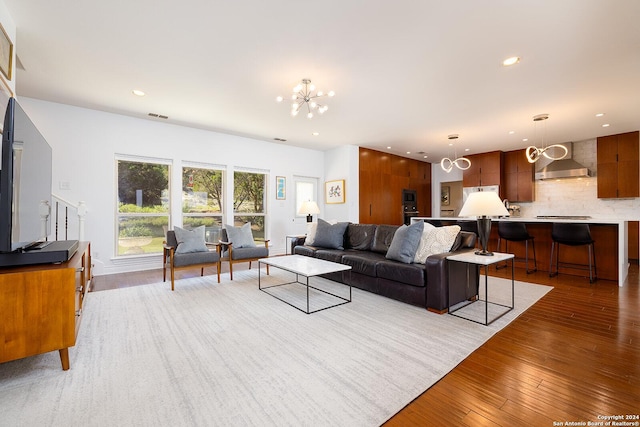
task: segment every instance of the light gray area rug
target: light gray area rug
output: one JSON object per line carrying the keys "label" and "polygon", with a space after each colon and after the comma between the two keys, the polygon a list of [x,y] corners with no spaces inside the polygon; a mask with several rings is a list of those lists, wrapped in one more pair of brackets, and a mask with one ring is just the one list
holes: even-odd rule
{"label": "light gray area rug", "polygon": [[[166,283],[91,293],[86,297],[84,317],[76,346],[70,350],[71,370],[62,372],[57,351],[0,365],[0,424],[14,426],[200,425],[239,426],[290,425],[379,426],[460,363],[467,356],[546,293],[551,287],[516,282],[516,309],[487,327],[449,315],[441,315],[353,288],[353,302],[308,315],[257,289],[257,270],[237,271],[233,283],[226,274],[219,285],[212,276],[177,281],[174,293]],[[294,301],[302,285],[271,288]],[[510,281],[490,277],[492,289],[510,293]],[[315,282],[349,295],[346,287],[317,278]],[[262,285],[277,283],[283,276],[274,268]],[[331,298],[312,293],[313,304],[332,303]]]}

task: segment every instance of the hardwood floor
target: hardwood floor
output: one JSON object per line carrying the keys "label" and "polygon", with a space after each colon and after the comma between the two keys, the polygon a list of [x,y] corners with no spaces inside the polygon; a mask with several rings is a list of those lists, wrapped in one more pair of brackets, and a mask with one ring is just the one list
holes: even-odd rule
{"label": "hardwood floor", "polygon": [[[389,420],[384,426],[553,426],[555,422],[604,422],[599,416],[640,414],[640,282],[638,264],[632,264],[625,287],[619,288],[616,282],[600,280],[591,285],[586,278],[564,275],[551,278],[544,271],[527,275],[523,269],[516,269],[516,280],[551,285],[555,288],[533,306],[473,353],[451,372]],[[92,284],[93,291],[160,282],[162,278],[162,270],[94,277]],[[491,274],[508,278],[509,271],[492,269]],[[198,270],[180,272],[180,277],[192,277],[199,274]]]}

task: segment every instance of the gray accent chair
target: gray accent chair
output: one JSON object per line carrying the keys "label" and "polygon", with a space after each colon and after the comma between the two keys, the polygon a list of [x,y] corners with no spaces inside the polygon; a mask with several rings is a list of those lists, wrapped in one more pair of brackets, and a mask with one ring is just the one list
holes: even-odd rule
{"label": "gray accent chair", "polygon": [[170,269],[171,285],[171,290],[174,291],[174,271],[180,269],[195,268],[199,267],[201,271],[201,276],[203,276],[205,267],[215,266],[217,273],[217,282],[220,283],[221,260],[219,246],[216,246],[216,250],[210,250],[206,252],[176,253],[175,251],[178,245],[174,230],[167,230],[167,239],[163,246],[164,250],[164,255],[163,282],[166,282],[166,277],[167,269]]}
{"label": "gray accent chair", "polygon": [[[264,240],[264,246],[234,248],[232,243],[229,240],[226,228],[223,228],[221,232],[220,249],[221,257],[221,261],[229,262],[230,279],[233,280],[233,264],[244,262],[249,262],[249,268],[251,268],[252,261],[256,261],[262,258],[267,258],[269,255],[269,240]],[[269,267],[267,264],[266,269],[268,275],[269,273]]]}

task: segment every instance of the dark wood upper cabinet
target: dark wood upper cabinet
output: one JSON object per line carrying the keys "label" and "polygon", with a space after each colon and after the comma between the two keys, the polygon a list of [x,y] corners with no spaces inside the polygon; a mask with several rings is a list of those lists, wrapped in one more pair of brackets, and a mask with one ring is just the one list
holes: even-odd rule
{"label": "dark wood upper cabinet", "polygon": [[607,136],[597,138],[597,188],[598,198],[625,198],[640,197],[640,131]]}
{"label": "dark wood upper cabinet", "polygon": [[472,187],[494,185],[502,186],[502,170],[503,156],[501,151],[493,151],[489,152],[466,156],[471,162],[470,168],[463,172],[463,187]]}
{"label": "dark wood upper cabinet", "polygon": [[526,149],[504,152],[504,161],[503,165],[504,171],[504,175],[503,179],[504,185],[504,197],[513,202],[533,202],[535,198],[534,183],[534,165],[528,162],[525,153]]}

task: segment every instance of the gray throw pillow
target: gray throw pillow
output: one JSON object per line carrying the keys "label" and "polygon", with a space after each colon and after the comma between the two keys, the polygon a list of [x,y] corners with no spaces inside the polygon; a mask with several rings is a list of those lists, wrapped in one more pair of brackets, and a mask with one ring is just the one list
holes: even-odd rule
{"label": "gray throw pillow", "polygon": [[424,225],[424,221],[419,221],[409,226],[403,225],[396,231],[385,258],[393,260],[405,263],[413,263],[418,246],[421,238]]}
{"label": "gray throw pillow", "polygon": [[344,235],[349,223],[347,222],[340,222],[336,224],[331,224],[319,218],[313,246],[325,248],[338,249],[342,251],[344,242]]}
{"label": "gray throw pillow", "polygon": [[233,244],[233,248],[256,247],[255,241],[254,241],[251,228],[251,223],[247,222],[241,227],[236,227],[229,225],[225,225],[226,230],[229,241]]}
{"label": "gray throw pillow", "polygon": [[180,253],[207,252],[208,250],[205,243],[205,228],[203,225],[192,230],[186,230],[179,227],[173,227],[178,245],[175,252]]}

